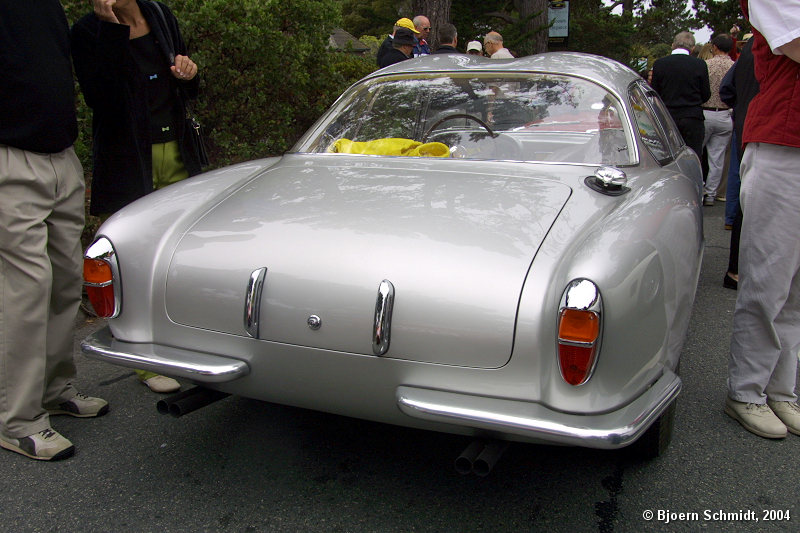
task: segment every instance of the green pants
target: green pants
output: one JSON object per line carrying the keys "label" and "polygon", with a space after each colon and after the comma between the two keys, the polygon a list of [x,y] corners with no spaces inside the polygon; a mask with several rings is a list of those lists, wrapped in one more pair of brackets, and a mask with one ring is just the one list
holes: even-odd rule
{"label": "green pants", "polygon": [[135,369],[134,371],[137,375],[141,381],[146,381],[146,380],[156,376],[160,374],[158,374],[153,372]]}
{"label": "green pants", "polygon": [[152,144],[152,157],[153,183],[154,189],[159,189],[182,180],[188,177],[188,171],[186,170],[180,155],[179,146],[177,141],[170,141],[172,142]]}

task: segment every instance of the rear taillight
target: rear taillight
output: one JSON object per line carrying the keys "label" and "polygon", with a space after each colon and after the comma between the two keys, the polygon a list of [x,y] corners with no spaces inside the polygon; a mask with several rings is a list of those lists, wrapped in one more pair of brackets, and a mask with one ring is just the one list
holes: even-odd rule
{"label": "rear taillight", "polygon": [[602,304],[599,290],[594,283],[586,279],[578,279],[571,281],[564,292],[559,310],[557,343],[559,364],[562,377],[568,383],[575,386],[583,384],[590,378],[596,363],[599,349],[601,333]]}
{"label": "rear taillight", "polygon": [[118,265],[113,247],[108,239],[101,237],[88,248],[84,255],[84,264],[83,268],[84,284],[87,295],[96,313],[101,317],[112,318],[118,315],[121,307],[121,301]]}

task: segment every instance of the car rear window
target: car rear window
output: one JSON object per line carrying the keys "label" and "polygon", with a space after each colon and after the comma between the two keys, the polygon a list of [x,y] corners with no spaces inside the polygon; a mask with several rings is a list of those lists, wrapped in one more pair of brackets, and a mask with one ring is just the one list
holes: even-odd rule
{"label": "car rear window", "polygon": [[398,155],[622,165],[633,164],[635,155],[631,145],[631,131],[622,105],[615,96],[599,85],[581,78],[539,73],[500,74],[494,73],[444,74],[439,73],[418,77],[383,77],[364,82],[350,89],[321,121],[296,146],[295,151],[318,153],[360,153],[391,156]]}

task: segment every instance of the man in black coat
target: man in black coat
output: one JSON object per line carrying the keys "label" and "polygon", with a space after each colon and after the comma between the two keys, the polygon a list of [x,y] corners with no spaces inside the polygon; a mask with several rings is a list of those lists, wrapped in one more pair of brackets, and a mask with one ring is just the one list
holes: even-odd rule
{"label": "man in black coat", "polygon": [[402,26],[396,31],[393,39],[392,48],[381,57],[379,64],[381,68],[394,64],[412,57],[413,49],[415,43],[412,31]]}
{"label": "man in black coat", "polygon": [[439,28],[438,36],[440,45],[433,53],[435,54],[460,53],[456,48],[458,40],[456,27],[452,24],[446,23]]}
{"label": "man in black coat", "polygon": [[406,28],[412,31],[415,36],[419,35],[419,31],[415,27],[413,21],[407,18],[402,18],[397,20],[393,28],[393,32],[384,39],[377,52],[376,61],[379,67],[382,66],[382,63],[384,55],[393,49],[393,39],[398,29],[402,28]]}
{"label": "man in black coat", "polygon": [[652,86],[657,91],[667,107],[687,145],[693,149],[700,158],[702,153],[704,134],[704,119],[702,104],[708,100],[711,95],[707,64],[703,61],[689,54],[695,44],[694,36],[689,32],[685,31],[677,34],[672,45],[673,51],[671,55],[656,60],[653,66]]}

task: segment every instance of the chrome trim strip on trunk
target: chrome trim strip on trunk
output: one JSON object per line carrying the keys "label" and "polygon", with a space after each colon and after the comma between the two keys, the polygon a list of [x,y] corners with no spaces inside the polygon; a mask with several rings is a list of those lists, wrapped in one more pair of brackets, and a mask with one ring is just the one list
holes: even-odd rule
{"label": "chrome trim strip on trunk", "polygon": [[373,352],[377,355],[383,355],[388,351],[390,342],[391,319],[394,299],[394,285],[388,280],[383,280],[379,286],[376,302],[373,329]]}
{"label": "chrome trim strip on trunk", "polygon": [[620,448],[630,444],[640,437],[677,396],[682,386],[680,377],[666,369],[661,378],[631,403],[612,412],[592,415],[569,414],[552,410],[540,404],[523,401],[474,396],[462,394],[403,386],[398,387],[396,394],[397,404],[402,412],[412,417],[440,423],[451,423],[461,426],[468,425],[480,429],[561,444],[604,449]]}
{"label": "chrome trim strip on trunk", "polygon": [[249,374],[250,368],[247,362],[213,354],[186,350],[161,345],[142,343],[128,343],[114,339],[109,327],[107,326],[85,338],[81,343],[81,350],[88,357],[131,368],[152,371],[170,376],[186,378],[199,383],[219,383],[231,381]]}
{"label": "chrome trim strip on trunk", "polygon": [[258,338],[259,332],[260,308],[264,280],[267,270],[266,266],[253,271],[249,278],[245,297],[244,312],[244,328],[248,335],[253,338]]}

